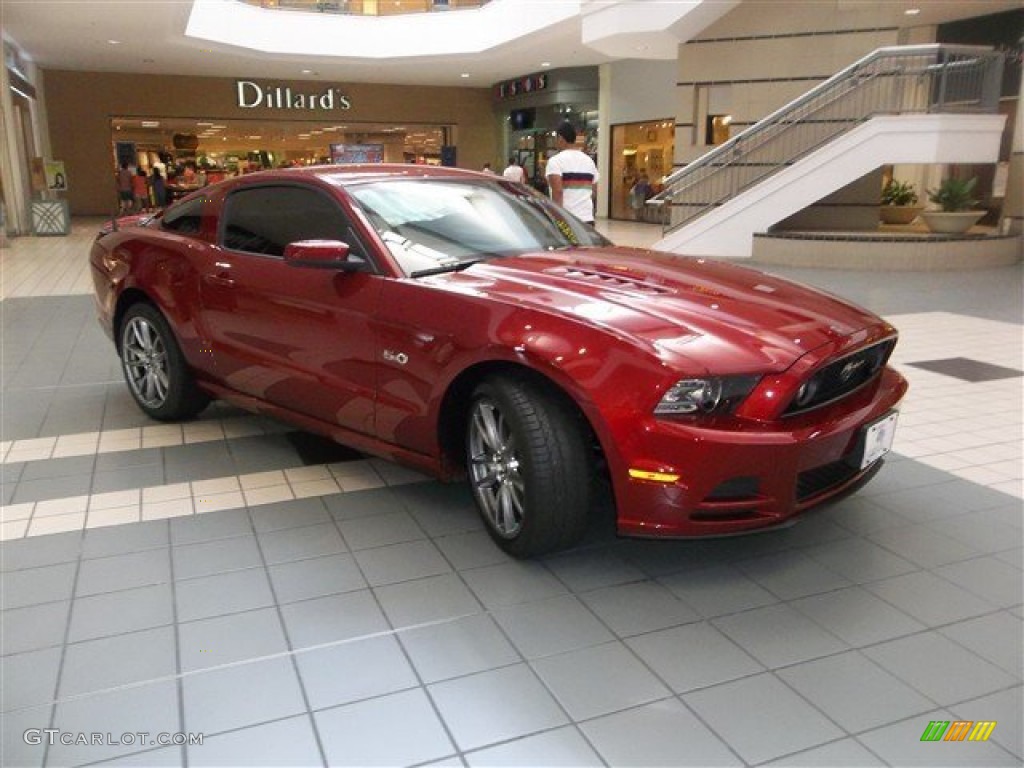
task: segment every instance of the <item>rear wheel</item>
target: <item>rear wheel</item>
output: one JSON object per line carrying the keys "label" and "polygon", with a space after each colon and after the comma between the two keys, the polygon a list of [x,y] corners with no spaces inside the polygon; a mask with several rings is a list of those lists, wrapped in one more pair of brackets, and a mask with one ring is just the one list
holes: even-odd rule
{"label": "rear wheel", "polygon": [[478,508],[492,537],[503,550],[516,557],[530,557],[575,545],[585,532],[592,498],[593,461],[584,426],[575,412],[560,399],[538,386],[509,377],[496,377],[484,381],[475,389],[471,402],[466,435],[467,464],[470,484]]}
{"label": "rear wheel", "polygon": [[209,404],[209,397],[198,390],[171,329],[163,315],[150,304],[136,303],[127,310],[121,324],[119,348],[124,376],[135,401],[146,414],[157,420],[184,420],[195,416]]}

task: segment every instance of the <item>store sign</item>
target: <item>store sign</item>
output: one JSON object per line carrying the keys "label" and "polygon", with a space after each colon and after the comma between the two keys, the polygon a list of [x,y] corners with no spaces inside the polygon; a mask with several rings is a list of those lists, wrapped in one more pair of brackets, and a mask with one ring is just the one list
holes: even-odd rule
{"label": "store sign", "polygon": [[496,96],[501,99],[509,98],[546,89],[547,83],[547,74],[539,74],[500,83],[496,87]]}
{"label": "store sign", "polygon": [[236,82],[237,106],[243,109],[252,109],[260,107],[272,109],[324,111],[343,110],[351,109],[351,101],[338,89],[329,87],[319,92],[307,92],[293,91],[290,86],[262,86],[254,81],[240,80]]}

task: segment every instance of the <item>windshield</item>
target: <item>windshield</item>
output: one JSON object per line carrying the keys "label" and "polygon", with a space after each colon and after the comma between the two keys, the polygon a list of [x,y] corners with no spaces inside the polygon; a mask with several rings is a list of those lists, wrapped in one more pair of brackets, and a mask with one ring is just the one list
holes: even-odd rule
{"label": "windshield", "polygon": [[459,269],[482,260],[525,253],[608,243],[600,234],[542,197],[527,190],[513,191],[497,183],[427,179],[404,179],[373,182],[350,186],[349,191],[356,199],[402,269],[410,276]]}

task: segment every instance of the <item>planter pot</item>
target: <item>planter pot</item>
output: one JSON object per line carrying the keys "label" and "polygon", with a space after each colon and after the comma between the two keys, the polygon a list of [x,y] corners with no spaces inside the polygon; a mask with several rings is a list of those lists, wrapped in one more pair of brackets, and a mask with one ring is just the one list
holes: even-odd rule
{"label": "planter pot", "polygon": [[986,211],[960,211],[956,212],[926,211],[920,214],[931,232],[945,234],[961,234],[966,232],[979,220],[983,217]]}
{"label": "planter pot", "polygon": [[879,215],[882,222],[886,224],[906,225],[914,221],[924,208],[917,206],[907,206],[885,205],[880,207]]}

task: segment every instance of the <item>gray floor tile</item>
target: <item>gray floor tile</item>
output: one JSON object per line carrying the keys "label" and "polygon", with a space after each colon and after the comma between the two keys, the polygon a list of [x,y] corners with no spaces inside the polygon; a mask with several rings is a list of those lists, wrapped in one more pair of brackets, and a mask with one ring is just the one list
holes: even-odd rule
{"label": "gray floor tile", "polygon": [[97,472],[112,470],[119,470],[150,465],[162,465],[163,459],[162,448],[148,448],[144,449],[97,454],[95,468]]}
{"label": "gray floor tile", "polygon": [[527,665],[516,665],[430,685],[429,689],[438,709],[452,733],[460,749],[466,751],[560,726],[567,723],[566,716]]}
{"label": "gray floor tile", "polygon": [[456,570],[460,571],[470,569],[502,564],[510,562],[511,558],[495,545],[489,534],[485,531],[473,531],[466,533],[460,533],[449,535],[434,539],[434,543],[441,551]]}
{"label": "gray floor tile", "polygon": [[426,535],[412,517],[402,509],[394,512],[340,521],[339,527],[346,543],[353,551],[424,539]]}
{"label": "gray floor tile", "polygon": [[174,620],[173,598],[170,584],[159,584],[89,597],[79,598],[74,601],[68,641],[75,642],[172,624]]}
{"label": "gray floor tile", "polygon": [[[37,768],[43,765],[44,755],[46,747],[45,734],[39,734],[40,743],[26,743],[25,734],[30,729],[43,729],[49,727],[53,706],[48,704],[44,707],[37,707],[9,712],[0,717],[0,765],[22,768]],[[30,736],[31,741],[36,741],[36,735],[34,731]]]}
{"label": "gray floor tile", "polygon": [[59,695],[63,698],[171,676],[176,673],[176,647],[173,627],[162,627],[72,644],[67,647],[60,680]]}
{"label": "gray floor tile", "polygon": [[671,768],[678,766],[734,766],[739,762],[736,754],[676,699],[669,699],[600,718],[581,724],[580,728],[606,762],[614,766],[658,767]]}
{"label": "gray floor tile", "polygon": [[[57,703],[55,720],[63,731],[75,733],[104,733],[115,730],[118,735],[146,732],[152,741],[160,732],[173,733],[182,731],[179,715],[177,687],[173,680],[143,686],[127,688]],[[140,744],[63,745],[59,741],[49,748],[47,762],[56,765],[75,765],[107,759],[139,750]],[[117,729],[111,729],[114,722]]]}
{"label": "gray floor tile", "polygon": [[536,658],[604,643],[613,640],[613,636],[589,610],[575,596],[560,596],[495,611],[492,616],[505,631],[513,643],[526,658]]}
{"label": "gray floor tile", "polygon": [[575,727],[564,727],[533,736],[526,737],[497,746],[470,753],[464,757],[472,768],[521,768],[525,766],[547,766],[551,768],[588,768],[601,764],[601,760]]}
{"label": "gray floor tile", "polygon": [[778,676],[850,733],[857,733],[927,712],[935,706],[932,702],[857,652],[853,651],[835,656],[805,663],[779,671]]}
{"label": "gray floor tile", "polygon": [[1024,603],[1024,582],[1018,569],[994,557],[983,557],[935,568],[934,573],[964,589],[1002,608],[1008,608]]}
{"label": "gray floor tile", "polygon": [[911,766],[961,768],[965,765],[982,766],[1020,766],[1019,760],[993,741],[956,743],[938,742],[922,742],[921,737],[931,720],[953,721],[957,718],[947,711],[934,711],[896,723],[858,736],[858,740],[890,765]]}
{"label": "gray floor tile", "polygon": [[627,637],[700,620],[700,615],[659,584],[647,581],[596,590],[580,595],[580,599],[618,636]]}
{"label": "gray floor tile", "polygon": [[0,612],[0,648],[4,655],[15,654],[60,645],[64,642],[68,621],[69,607],[70,603],[66,601],[17,608]]}
{"label": "gray floor tile", "polygon": [[939,632],[1020,679],[1024,676],[1024,622],[1019,618],[1007,612],[1000,612],[940,628]]}
{"label": "gray floor tile", "polygon": [[619,641],[536,660],[531,665],[545,684],[575,721],[579,721],[648,703],[671,695],[670,691]]}
{"label": "gray floor tile", "polygon": [[662,577],[659,581],[674,594],[705,617],[719,616],[775,603],[779,599],[736,569],[729,566],[721,566]]}
{"label": "gray floor tile", "polygon": [[273,565],[268,569],[277,601],[283,603],[363,589],[367,586],[353,557],[347,553]]}
{"label": "gray floor tile", "polygon": [[855,537],[823,544],[804,550],[805,554],[825,564],[833,571],[856,583],[870,582],[918,570],[918,566],[875,544],[859,537]]}
{"label": "gray floor tile", "polygon": [[213,734],[304,713],[306,709],[295,668],[290,657],[279,657],[220,668],[184,676],[182,680],[186,731]]}
{"label": "gray floor tile", "polygon": [[83,534],[77,531],[0,542],[0,568],[4,573],[27,568],[39,567],[77,560],[80,554]]}
{"label": "gray floor tile", "polygon": [[953,707],[954,714],[960,719],[996,721],[997,725],[990,738],[1019,759],[1024,760],[1024,689],[1018,686],[963,703]]}
{"label": "gray floor tile", "polygon": [[[862,653],[943,707],[988,694],[1019,682],[1015,677],[936,632],[929,632],[895,640],[863,650]],[[942,670],[942,674],[936,674],[936,670]]]}
{"label": "gray floor tile", "polygon": [[931,573],[916,572],[869,584],[865,588],[928,626],[937,626],[992,612],[997,607],[983,598],[966,591]]}
{"label": "gray floor tile", "polygon": [[775,605],[713,620],[716,627],[768,668],[775,668],[801,662],[846,650],[848,645],[788,605]]}
{"label": "gray floor tile", "polygon": [[[427,697],[421,689],[416,689],[336,708],[316,712],[314,716],[317,729],[320,734],[329,766],[410,765],[438,759],[453,754],[455,750]],[[395,723],[401,723],[402,738],[395,738]]]}
{"label": "gray floor tile", "polygon": [[274,599],[266,572],[262,569],[251,569],[186,580],[178,582],[175,590],[178,620],[185,622],[226,614],[248,611],[273,605]]}
{"label": "gray floor tile", "polygon": [[617,585],[643,581],[647,577],[642,571],[607,548],[603,548],[595,551],[571,552],[548,558],[544,561],[549,568],[574,594]]}
{"label": "gray floor tile", "polygon": [[854,739],[848,738],[779,759],[767,764],[771,766],[801,768],[821,768],[825,766],[832,768],[880,768],[887,765]]}
{"label": "gray floor tile", "polygon": [[217,617],[179,625],[179,645],[182,672],[187,672],[282,653],[288,649],[281,623],[275,609],[263,609],[250,612]]}
{"label": "gray floor tile", "polygon": [[924,568],[930,568],[978,556],[979,552],[976,548],[942,534],[929,530],[926,526],[915,525],[911,527],[887,529],[870,534],[869,538],[877,544]]}
{"label": "gray floor tile", "polygon": [[[62,649],[57,647],[0,657],[0,712],[51,703],[55,699],[58,672],[61,660]],[[0,764],[8,765],[0,760]]]}
{"label": "gray floor tile", "polygon": [[323,498],[324,503],[330,514],[338,520],[346,520],[379,514],[389,514],[399,507],[399,502],[392,488],[381,488],[369,490],[334,494]]}
{"label": "gray floor tile", "polygon": [[78,564],[72,562],[16,571],[5,574],[0,580],[0,604],[6,610],[42,603],[71,599]]}
{"label": "gray floor tile", "polygon": [[356,559],[370,586],[379,586],[444,574],[452,569],[431,541],[416,541],[356,552]]}
{"label": "gray floor tile", "polygon": [[306,716],[298,716],[215,736],[204,738],[202,746],[188,746],[188,763],[194,768],[219,768],[226,766],[241,768],[305,768],[312,765],[319,765],[322,760],[310,718]]}
{"label": "gray floor tile", "polygon": [[788,600],[842,588],[851,585],[850,581],[824,565],[802,553],[788,551],[782,553],[741,561],[736,567],[759,585],[784,600]]}
{"label": "gray floor tile", "polygon": [[226,442],[219,441],[166,447],[163,451],[166,482],[171,483],[209,479],[236,475],[234,462]]}
{"label": "gray floor tile", "polygon": [[451,678],[472,674],[519,662],[520,656],[506,639],[490,616],[482,614],[462,618],[400,632],[398,636],[423,681],[428,684]]}
{"label": "gray floor tile", "polygon": [[1002,509],[985,510],[962,515],[930,523],[928,527],[936,532],[966,543],[981,552],[994,553],[1021,546],[1023,533],[1020,526],[1021,512],[1019,502],[1013,511],[1017,519],[1007,518]]}
{"label": "gray floor tile", "polygon": [[257,506],[248,510],[254,527],[257,532],[266,532],[326,523],[332,520],[321,498],[313,497]]}
{"label": "gray floor tile", "polygon": [[902,515],[915,522],[928,522],[938,519],[1005,505],[1013,497],[965,480],[951,479],[946,475],[946,481],[922,486],[915,488],[874,495],[871,499],[877,504]]}
{"label": "gray floor tile", "polygon": [[764,674],[683,695],[683,700],[748,763],[753,764],[768,761],[789,753],[796,752],[834,740],[843,735],[842,731],[771,674]]}
{"label": "gray floor tile", "polygon": [[794,601],[790,605],[853,647],[861,647],[913,633],[925,628],[922,624],[878,597],[858,586],[820,595],[816,595]]}
{"label": "gray floor tile", "polygon": [[[824,512],[837,524],[857,534],[864,535],[890,528],[907,526],[913,524],[911,520],[874,502],[862,489],[857,495],[845,499],[834,507]],[[877,477],[867,488],[871,487],[878,482]]]}
{"label": "gray floor tile", "polygon": [[170,581],[170,559],[168,550],[162,549],[81,561],[76,590],[76,596],[86,596],[152,585]]}
{"label": "gray floor tile", "polygon": [[238,537],[222,539],[196,544],[175,546],[171,552],[174,568],[174,578],[180,580],[263,566],[263,561],[254,535],[244,535]]}
{"label": "gray floor tile", "polygon": [[366,590],[287,604],[280,607],[291,644],[296,649],[359,637],[389,630],[389,626],[372,593]]}
{"label": "gray floor tile", "polygon": [[97,471],[93,476],[91,488],[91,493],[95,494],[121,491],[143,487],[163,485],[166,481],[163,466],[158,464],[126,468]]}
{"label": "gray floor tile", "polygon": [[477,613],[482,610],[476,599],[455,573],[435,576],[378,587],[373,590],[392,625],[397,628],[409,627],[431,622],[446,621]]}
{"label": "gray floor tile", "polygon": [[625,642],[646,664],[678,693],[709,686],[762,672],[764,667],[727,637],[706,622],[662,630],[629,639]]}
{"label": "gray floor tile", "polygon": [[17,485],[13,499],[13,503],[19,503],[71,497],[90,494],[92,484],[92,473],[33,480],[20,480]]}
{"label": "gray floor tile", "polygon": [[259,543],[267,564],[274,564],[346,552],[347,548],[333,523],[326,523],[317,525],[271,531],[258,534]]}
{"label": "gray floor tile", "polygon": [[418,686],[418,680],[397,641],[392,635],[343,642],[328,647],[300,652],[295,655],[311,709],[323,709],[395,692]]}
{"label": "gray floor tile", "polygon": [[176,546],[209,542],[218,539],[230,538],[253,533],[252,524],[246,509],[235,509],[170,519],[171,541]]}
{"label": "gray floor tile", "polygon": [[27,462],[19,480],[26,481],[86,475],[91,475],[94,468],[95,457],[90,455]]}
{"label": "gray floor tile", "polygon": [[170,536],[167,520],[157,520],[131,524],[89,529],[85,531],[82,547],[82,557],[87,559],[114,556],[145,550],[157,549],[169,546]]}
{"label": "gray floor tile", "polygon": [[394,487],[395,495],[399,501],[410,513],[421,527],[429,536],[434,537],[483,529],[483,525],[468,488],[464,483],[443,484],[435,483],[412,483]]}
{"label": "gray floor tile", "polygon": [[185,762],[183,747],[179,746],[169,746],[167,747],[130,754],[122,757],[91,764],[91,766],[102,766],[106,768],[184,768]]}
{"label": "gray floor tile", "polygon": [[495,609],[547,598],[563,594],[567,591],[565,586],[560,582],[540,563],[529,561],[513,561],[498,565],[465,571],[462,575],[465,581],[484,605],[489,609]]}

